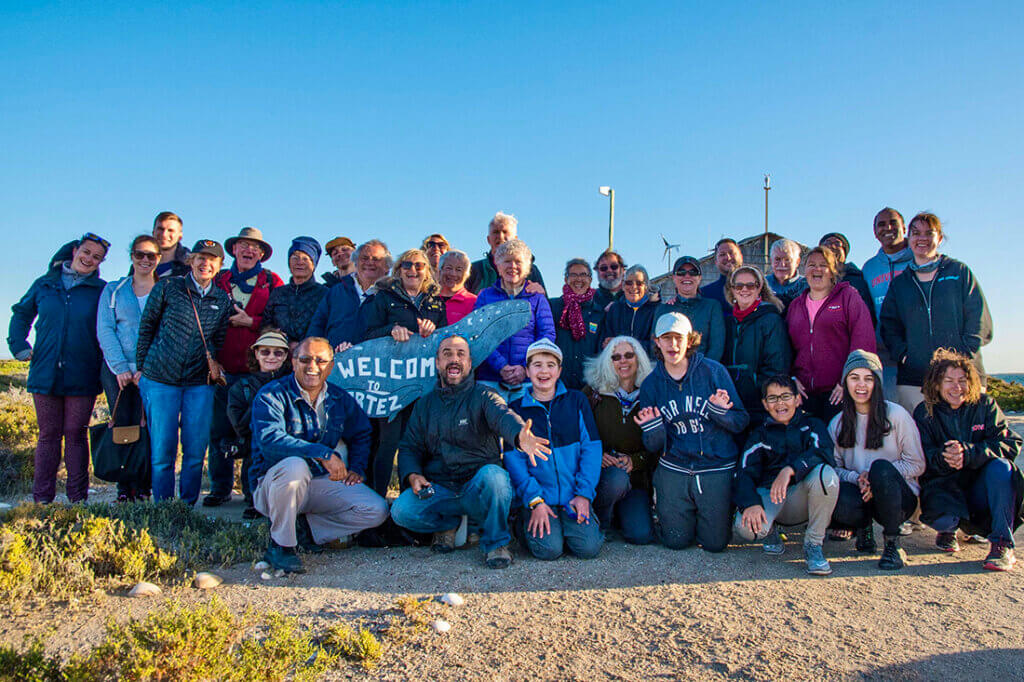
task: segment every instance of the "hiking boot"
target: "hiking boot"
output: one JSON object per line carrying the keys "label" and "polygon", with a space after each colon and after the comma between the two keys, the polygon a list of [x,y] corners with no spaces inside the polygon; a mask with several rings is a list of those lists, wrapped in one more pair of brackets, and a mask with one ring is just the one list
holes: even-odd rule
{"label": "hiking boot", "polygon": [[305,514],[299,514],[296,519],[296,533],[298,544],[298,548],[305,552],[315,554],[320,554],[324,552],[323,546],[316,543],[313,537],[308,521]]}
{"label": "hiking boot", "polygon": [[453,528],[449,530],[434,533],[431,547],[431,551],[438,553],[449,553],[454,551],[457,528]]}
{"label": "hiking boot", "polygon": [[901,548],[899,536],[885,536],[885,546],[883,552],[879,561],[878,568],[882,570],[898,570],[904,567],[907,562],[907,557],[905,551]]}
{"label": "hiking boot", "polygon": [[282,570],[288,573],[294,573],[298,574],[305,573],[305,570],[300,559],[296,553],[295,548],[289,547],[283,547],[271,540],[263,559],[268,563],[276,570]]}
{"label": "hiking boot", "polygon": [[777,527],[773,526],[771,532],[763,539],[762,543],[763,552],[772,555],[780,555],[784,553],[785,547]]}
{"label": "hiking boot", "polygon": [[935,543],[937,548],[942,551],[950,553],[954,553],[960,551],[961,548],[957,539],[956,531],[950,532],[940,532],[937,534]]}
{"label": "hiking boot", "polygon": [[495,569],[503,569],[508,568],[511,564],[513,559],[510,551],[507,545],[495,549],[487,553],[485,561],[488,568]]}
{"label": "hiking boot", "polygon": [[832,573],[831,566],[823,554],[822,545],[804,544],[804,553],[806,564],[806,570],[808,574],[824,576]]}
{"label": "hiking boot", "polygon": [[211,493],[204,497],[202,504],[205,507],[219,507],[231,500],[231,494],[221,495]]}
{"label": "hiking boot", "polygon": [[858,552],[873,553],[877,552],[877,544],[874,538],[873,531],[873,526],[870,525],[865,528],[858,530],[855,548]]}
{"label": "hiking boot", "polygon": [[992,543],[990,551],[983,565],[984,569],[992,571],[1007,571],[1011,570],[1016,560],[1013,546],[1008,542],[1002,541]]}

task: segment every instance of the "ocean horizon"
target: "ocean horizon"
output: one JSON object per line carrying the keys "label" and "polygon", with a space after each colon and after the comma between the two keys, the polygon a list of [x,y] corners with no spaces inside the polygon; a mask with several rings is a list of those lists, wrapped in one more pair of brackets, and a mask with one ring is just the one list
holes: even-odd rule
{"label": "ocean horizon", "polygon": [[1005,381],[1022,384],[1024,384],[1024,373],[995,373],[990,375]]}

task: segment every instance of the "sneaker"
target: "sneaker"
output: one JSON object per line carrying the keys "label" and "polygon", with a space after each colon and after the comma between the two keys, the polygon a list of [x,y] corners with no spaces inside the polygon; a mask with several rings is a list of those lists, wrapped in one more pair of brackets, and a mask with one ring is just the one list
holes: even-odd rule
{"label": "sneaker", "polygon": [[904,537],[912,534],[915,530],[915,524],[909,521],[902,523],[899,527],[899,535]]}
{"label": "sneaker", "polygon": [[434,533],[431,547],[431,551],[438,553],[449,553],[455,550],[455,539],[458,528],[453,528],[449,530]]}
{"label": "sneaker", "polygon": [[508,568],[511,564],[513,559],[508,546],[502,546],[487,553],[485,561],[488,568],[495,569],[503,569]]}
{"label": "sneaker", "polygon": [[865,528],[858,530],[855,549],[859,552],[872,553],[877,553],[877,544],[874,538],[873,531],[873,526],[870,525]]}
{"label": "sneaker", "polygon": [[212,493],[204,497],[202,504],[205,507],[219,507],[231,500],[231,494],[229,493],[225,495],[218,495]]}
{"label": "sneaker", "polygon": [[829,562],[825,559],[821,545],[804,544],[804,553],[806,564],[806,570],[808,574],[822,576],[831,574],[832,570]]}
{"label": "sneaker", "polygon": [[248,506],[243,510],[242,515],[242,520],[253,520],[258,518],[262,516],[262,514],[252,506]]}
{"label": "sneaker", "polygon": [[305,573],[305,570],[300,559],[296,553],[295,548],[289,547],[283,547],[271,540],[269,545],[264,555],[264,560],[268,563],[276,570],[282,570],[288,573],[294,573],[298,574]]}
{"label": "sneaker", "polygon": [[1008,542],[1002,541],[992,543],[990,551],[983,565],[984,569],[992,571],[1007,571],[1011,570],[1016,560],[1013,546]]}
{"label": "sneaker", "polygon": [[305,552],[315,554],[320,554],[324,552],[324,547],[316,543],[313,537],[308,521],[305,514],[299,514],[296,519],[296,533],[298,544],[298,548]]}
{"label": "sneaker", "polygon": [[884,570],[898,570],[904,567],[907,562],[907,557],[905,552],[900,545],[899,535],[891,537],[885,536],[885,546],[878,565],[879,569]]}
{"label": "sneaker", "polygon": [[763,552],[772,555],[780,555],[784,553],[785,547],[779,533],[778,528],[773,526],[771,531],[763,540]]}
{"label": "sneaker", "polygon": [[960,551],[961,548],[957,539],[957,535],[955,531],[949,532],[939,532],[936,537],[936,546],[939,550],[950,553],[954,553]]}

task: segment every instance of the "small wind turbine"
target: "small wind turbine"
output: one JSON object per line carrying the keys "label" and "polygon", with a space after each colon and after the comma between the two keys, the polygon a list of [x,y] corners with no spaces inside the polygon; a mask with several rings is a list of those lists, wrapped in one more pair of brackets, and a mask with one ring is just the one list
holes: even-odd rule
{"label": "small wind turbine", "polygon": [[680,244],[670,244],[664,234],[659,235],[664,243],[664,252],[663,256],[666,260],[666,270],[671,270],[672,266],[672,251],[674,250],[678,251],[680,248]]}

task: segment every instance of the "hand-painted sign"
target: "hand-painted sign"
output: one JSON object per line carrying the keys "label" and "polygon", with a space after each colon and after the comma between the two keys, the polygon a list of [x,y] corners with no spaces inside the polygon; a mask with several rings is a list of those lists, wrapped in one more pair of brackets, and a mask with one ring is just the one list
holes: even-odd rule
{"label": "hand-painted sign", "polygon": [[469,345],[474,367],[483,362],[501,343],[528,323],[531,315],[529,303],[521,299],[490,304],[472,312],[454,325],[442,328],[426,338],[415,335],[407,342],[398,342],[389,336],[363,342],[335,356],[335,366],[329,380],[349,392],[370,416],[375,418],[392,417],[415,400],[433,389],[436,383],[435,357],[441,341],[448,336],[457,335],[464,337]]}

